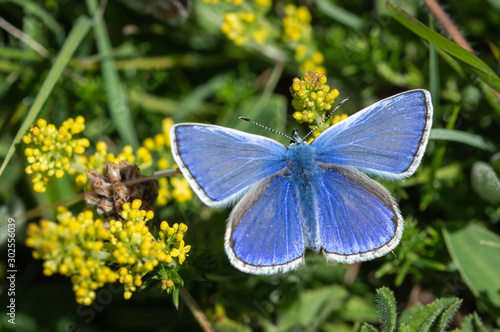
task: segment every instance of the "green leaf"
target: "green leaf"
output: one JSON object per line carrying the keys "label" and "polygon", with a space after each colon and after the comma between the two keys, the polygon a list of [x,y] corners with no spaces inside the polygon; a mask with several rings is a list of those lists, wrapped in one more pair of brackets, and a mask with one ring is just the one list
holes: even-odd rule
{"label": "green leaf", "polygon": [[0,169],[0,175],[2,174],[7,164],[14,152],[17,144],[27,132],[30,126],[35,120],[45,102],[49,96],[54,86],[57,82],[68,62],[79,45],[88,32],[93,22],[87,17],[82,16],[79,17],[64,43],[58,56],[50,70],[39,91],[27,115],[19,129],[13,141],[2,165]]}
{"label": "green leaf", "polygon": [[494,169],[496,173],[500,174],[500,152],[498,152],[496,153],[490,157],[490,163],[493,168]]}
{"label": "green leaf", "polygon": [[408,323],[410,322],[410,318],[412,317],[414,313],[421,309],[420,308],[420,307],[415,305],[410,307],[406,309],[401,313],[400,314],[398,319],[399,323],[399,327],[398,332],[409,331],[408,328]]}
{"label": "green leaf", "polygon": [[[430,92],[433,97],[432,100],[433,108],[435,113],[434,117],[438,118],[437,114],[440,114],[439,109],[440,111],[439,103],[440,99],[440,75],[438,57],[435,45],[430,44],[429,51],[429,88]],[[432,29],[434,32],[434,22],[432,16],[428,16],[430,17],[429,21]]]}
{"label": "green leaf", "polygon": [[487,0],[492,7],[495,7],[493,8],[497,11],[500,11],[500,0]]}
{"label": "green leaf", "polygon": [[378,330],[376,328],[369,324],[366,323],[362,326],[361,331],[362,332],[378,332]]}
{"label": "green leaf", "polygon": [[316,330],[324,321],[332,311],[337,310],[343,306],[348,295],[347,290],[341,286],[333,285],[304,291],[288,310],[279,316],[278,322],[279,330],[287,331],[292,327],[301,326]]}
{"label": "green leaf", "polygon": [[86,2],[90,13],[94,16],[94,31],[99,52],[101,59],[101,67],[110,115],[119,134],[126,144],[132,145],[136,149],[140,146],[137,137],[135,129],[134,121],[131,114],[126,95],[122,87],[112,54],[111,44],[102,15],[98,14],[97,0],[87,0]]}
{"label": "green leaf", "polygon": [[176,286],[172,293],[172,301],[174,305],[177,310],[179,309],[179,297],[180,291],[179,287],[181,286]]}
{"label": "green leaf", "polygon": [[364,20],[358,16],[348,11],[342,7],[336,5],[332,2],[328,0],[315,0],[316,5],[321,12],[332,19],[349,27],[353,29],[359,30],[363,28],[365,24]]}
{"label": "green leaf", "polygon": [[429,139],[438,140],[442,140],[453,141],[466,144],[482,149],[489,151],[495,151],[496,149],[494,145],[489,141],[479,135],[471,134],[467,132],[451,129],[444,129],[436,128],[432,129],[430,134]]}
{"label": "green leaf", "polygon": [[379,319],[379,315],[376,307],[373,302],[373,298],[366,298],[354,295],[349,297],[349,298],[343,306],[343,308],[339,315],[342,319],[347,321],[370,322],[377,322]]}
{"label": "green leaf", "polygon": [[473,324],[473,315],[471,314],[469,315],[467,315],[462,322],[461,327],[461,332],[476,332],[476,331]]}
{"label": "green leaf", "polygon": [[433,31],[417,20],[400,8],[388,2],[386,5],[388,11],[397,21],[422,38],[433,44],[447,53],[487,84],[498,92],[500,92],[500,79],[496,73],[485,63],[475,55],[466,50],[439,34]]}
{"label": "green leaf", "polygon": [[441,313],[441,309],[437,304],[433,303],[419,308],[410,318],[408,323],[402,325],[402,330],[409,331],[421,331],[423,332],[430,331],[431,326]]}
{"label": "green leaf", "polygon": [[497,203],[500,202],[500,181],[496,173],[492,167],[488,164],[483,162],[475,162],[472,167],[471,174],[471,178],[472,186],[481,198],[493,203]]}
{"label": "green leaf", "polygon": [[396,330],[397,316],[396,300],[395,299],[394,294],[390,289],[386,287],[381,288],[377,289],[375,298],[382,325],[382,331],[387,332],[391,332]]}
{"label": "green leaf", "polygon": [[500,275],[497,270],[500,265],[500,250],[487,245],[482,244],[482,242],[499,242],[500,238],[497,234],[493,233],[481,226],[474,224],[469,224],[462,227],[455,224],[444,224],[443,231],[445,241],[453,261],[457,267],[462,277],[467,285],[473,293],[485,306],[492,315],[496,318],[497,324],[500,324]]}
{"label": "green leaf", "polygon": [[409,318],[403,323],[401,325],[400,331],[444,331],[460,305],[462,301],[455,297],[447,298],[438,299],[432,303],[419,308],[413,312]]}
{"label": "green leaf", "polygon": [[434,302],[444,309],[439,321],[438,327],[438,331],[444,332],[455,315],[457,311],[462,303],[461,299],[454,297],[450,297],[452,298],[447,298],[439,299]]}
{"label": "green leaf", "polygon": [[462,322],[461,327],[462,332],[487,332],[487,331],[476,312],[473,312],[475,313],[466,316]]}

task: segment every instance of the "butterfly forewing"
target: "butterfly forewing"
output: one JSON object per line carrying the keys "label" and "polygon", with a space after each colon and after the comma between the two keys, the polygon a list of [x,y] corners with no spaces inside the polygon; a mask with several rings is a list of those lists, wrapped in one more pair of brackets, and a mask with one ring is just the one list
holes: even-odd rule
{"label": "butterfly forewing", "polygon": [[204,203],[211,206],[222,206],[230,203],[241,196],[248,187],[260,180],[279,171],[285,167],[284,155],[286,151],[286,147],[275,141],[265,137],[254,135],[223,127],[211,125],[183,123],[173,126],[170,132],[173,157],[193,189]]}
{"label": "butterfly forewing", "polygon": [[349,167],[335,165],[321,164],[323,171],[319,179],[317,187],[318,193],[318,220],[323,251],[327,260],[345,263],[351,263],[369,260],[384,255],[395,247],[399,243],[403,230],[403,221],[396,204],[387,190],[381,185],[356,169]]}
{"label": "butterfly forewing", "polygon": [[239,269],[247,273],[268,274],[287,271],[294,268],[303,263],[303,257],[305,248],[301,225],[299,218],[296,194],[293,190],[293,186],[288,177],[278,175],[267,178],[261,181],[247,193],[235,207],[229,218],[225,238],[225,248],[231,263]]}
{"label": "butterfly forewing", "polygon": [[411,90],[388,98],[373,104],[331,127],[321,134],[312,144],[318,151],[318,162],[357,167],[369,173],[391,179],[401,179],[413,174],[419,164],[426,147],[432,123],[432,107],[430,95],[426,90]]}

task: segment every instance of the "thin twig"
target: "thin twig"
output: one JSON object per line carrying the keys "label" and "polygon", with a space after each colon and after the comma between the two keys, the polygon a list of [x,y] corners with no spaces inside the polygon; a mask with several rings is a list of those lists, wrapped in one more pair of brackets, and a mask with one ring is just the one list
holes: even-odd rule
{"label": "thin twig", "polygon": [[43,57],[46,58],[50,55],[49,51],[36,41],[22,31],[17,28],[1,17],[0,18],[0,27],[2,28],[12,35],[24,42],[30,47]]}
{"label": "thin twig", "polygon": [[439,4],[438,4],[436,0],[424,0],[427,6],[450,36],[454,42],[471,53],[475,54],[474,50],[463,36],[455,25]]}
{"label": "thin twig", "polygon": [[179,287],[180,295],[181,297],[188,307],[204,332],[215,332],[215,330],[210,322],[206,316],[200,308],[187,290],[184,286],[180,285]]}
{"label": "thin twig", "polygon": [[[91,193],[96,190],[92,190],[85,193],[81,193],[71,197],[60,200],[50,204],[39,207],[29,210],[22,214],[15,217],[16,220],[28,220],[38,216],[61,205],[65,205],[70,203],[79,201],[84,199],[86,193]],[[159,178],[173,175],[177,174],[181,174],[180,169],[168,169],[155,172],[150,176],[145,176],[140,178],[128,180],[121,182],[125,185],[132,185],[145,182]]]}

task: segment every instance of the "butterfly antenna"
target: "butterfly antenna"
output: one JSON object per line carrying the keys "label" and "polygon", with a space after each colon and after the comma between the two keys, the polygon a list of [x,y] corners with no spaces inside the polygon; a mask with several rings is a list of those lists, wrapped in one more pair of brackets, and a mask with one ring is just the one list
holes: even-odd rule
{"label": "butterfly antenna", "polygon": [[322,124],[329,119],[329,118],[342,104],[346,102],[349,98],[348,97],[346,98],[340,102],[339,103],[322,121],[309,132],[303,137],[304,140],[311,134]]}
{"label": "butterfly antenna", "polygon": [[243,116],[238,116],[238,118],[251,123],[255,125],[259,126],[270,131],[278,134],[287,138],[291,140],[293,140],[292,138],[287,135],[280,132],[271,128],[267,127],[252,120]]}

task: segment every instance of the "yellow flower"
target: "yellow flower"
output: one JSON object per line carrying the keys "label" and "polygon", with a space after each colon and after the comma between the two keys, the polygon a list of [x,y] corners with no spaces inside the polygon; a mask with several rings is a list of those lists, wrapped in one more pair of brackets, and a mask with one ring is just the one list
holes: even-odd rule
{"label": "yellow flower", "polygon": [[[330,111],[336,99],[339,95],[339,91],[336,89],[331,89],[327,84],[327,77],[319,71],[312,70],[303,74],[303,78],[294,78],[290,91],[293,97],[292,105],[296,111],[293,114],[293,118],[300,123],[307,122],[311,124],[315,121],[321,121],[324,117],[326,113]],[[318,133],[327,128],[327,122],[324,127],[317,128]],[[333,117],[337,122],[343,119]],[[321,58],[318,54],[317,58]]]}
{"label": "yellow flower", "polygon": [[63,122],[62,126],[58,130],[54,124],[47,124],[46,120],[40,119],[34,124],[30,128],[27,134],[23,136],[23,141],[26,145],[24,152],[30,165],[26,167],[25,172],[30,175],[33,183],[33,189],[37,192],[46,192],[46,186],[53,177],[62,178],[66,172],[70,173],[73,172],[70,164],[77,162],[86,149],[90,144],[89,140],[85,138],[78,139],[73,136],[82,132],[85,127],[83,116],[78,116],[76,119],[70,118]]}
{"label": "yellow flower", "polygon": [[185,257],[189,255],[186,254],[190,251],[191,247],[190,245],[185,246],[185,244],[184,240],[181,240],[179,246],[179,248],[173,249],[170,253],[171,256],[174,257],[178,257],[179,264],[181,264],[185,261]]}
{"label": "yellow flower", "polygon": [[165,144],[168,146],[166,147],[170,147],[170,128],[174,125],[174,121],[170,118],[164,118],[162,122],[162,130],[165,140]]}
{"label": "yellow flower", "polygon": [[182,203],[183,203],[192,199],[193,195],[191,190],[187,181],[183,178],[173,177],[175,178],[170,179],[170,183],[174,188],[172,192],[172,196],[177,202]]}
{"label": "yellow flower", "polygon": [[264,29],[259,29],[252,34],[253,39],[258,43],[260,44],[264,44],[266,41],[268,37],[268,30]]}
{"label": "yellow flower", "polygon": [[285,12],[286,16],[282,20],[284,31],[284,35],[283,37],[285,41],[293,41],[306,40],[310,38],[311,34],[311,27],[310,23],[311,19],[311,15],[307,7],[303,6],[297,7],[289,3],[285,8]]}

